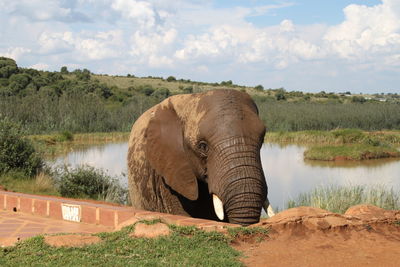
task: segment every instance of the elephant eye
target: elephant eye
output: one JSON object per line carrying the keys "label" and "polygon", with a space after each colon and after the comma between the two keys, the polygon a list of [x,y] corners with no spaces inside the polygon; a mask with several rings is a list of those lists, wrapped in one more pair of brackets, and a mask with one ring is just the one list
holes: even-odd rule
{"label": "elephant eye", "polygon": [[200,141],[197,145],[197,147],[201,156],[204,157],[206,157],[208,152],[208,146],[206,142],[204,141]]}

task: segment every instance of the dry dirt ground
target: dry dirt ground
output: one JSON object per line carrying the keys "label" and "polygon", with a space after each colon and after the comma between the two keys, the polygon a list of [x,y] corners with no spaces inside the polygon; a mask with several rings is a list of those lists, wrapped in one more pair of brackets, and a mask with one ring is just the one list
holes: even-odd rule
{"label": "dry dirt ground", "polygon": [[359,266],[400,266],[400,211],[389,211],[367,205],[353,206],[343,215],[335,214],[321,209],[305,207],[296,208],[284,211],[269,219],[263,220],[255,226],[270,228],[269,237],[260,242],[258,238],[243,240],[237,240],[233,244],[234,248],[245,253],[242,262],[247,266]]}

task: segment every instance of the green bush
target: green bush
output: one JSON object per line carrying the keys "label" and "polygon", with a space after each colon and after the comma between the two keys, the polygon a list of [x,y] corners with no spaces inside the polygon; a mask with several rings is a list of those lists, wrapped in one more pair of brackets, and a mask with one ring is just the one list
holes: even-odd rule
{"label": "green bush", "polygon": [[152,95],[155,90],[154,89],[151,85],[143,85],[145,86],[140,86],[139,88],[139,92],[147,96],[148,96]]}
{"label": "green bush", "polygon": [[220,84],[223,86],[229,86],[233,85],[233,82],[230,80],[226,81],[222,81]]}
{"label": "green bush", "polygon": [[73,169],[65,167],[55,175],[60,177],[58,177],[60,196],[75,198],[86,198],[110,202],[120,203],[126,204],[127,200],[127,190],[122,187],[116,179],[110,176],[102,170],[89,166],[86,165]]}
{"label": "green bush", "polygon": [[171,82],[176,81],[176,78],[173,76],[169,76],[167,79],[168,82]]}
{"label": "green bush", "polygon": [[360,96],[354,96],[351,98],[351,102],[356,103],[365,103],[366,101],[366,99],[364,97]]}
{"label": "green bush", "polygon": [[255,85],[255,90],[259,91],[263,91],[264,89],[265,88],[261,85],[257,85],[256,87]]}
{"label": "green bush", "polygon": [[69,72],[66,66],[62,66],[60,70],[60,73],[63,74],[69,74]]}
{"label": "green bush", "polygon": [[171,95],[170,91],[166,88],[158,88],[160,89],[156,89],[152,94],[152,96],[153,96],[161,100],[162,100],[169,97]]}
{"label": "green bush", "polygon": [[69,131],[62,131],[58,136],[58,141],[62,141],[60,142],[67,141],[72,141],[74,138],[73,134]]}
{"label": "green bush", "polygon": [[193,86],[187,86],[189,87],[185,87],[183,90],[184,93],[189,94],[193,93]]}
{"label": "green bush", "polygon": [[0,78],[7,78],[11,76],[12,74],[17,73],[18,73],[18,67],[14,59],[4,57],[0,57]]}
{"label": "green bush", "polygon": [[35,150],[32,144],[29,140],[22,138],[22,132],[21,127],[6,118],[0,118],[0,173],[6,173],[12,170],[21,171],[28,176],[33,177],[42,168],[44,164],[42,159]]}
{"label": "green bush", "polygon": [[276,99],[276,100],[280,101],[281,100],[286,100],[286,98],[284,92],[279,92],[275,95]]}

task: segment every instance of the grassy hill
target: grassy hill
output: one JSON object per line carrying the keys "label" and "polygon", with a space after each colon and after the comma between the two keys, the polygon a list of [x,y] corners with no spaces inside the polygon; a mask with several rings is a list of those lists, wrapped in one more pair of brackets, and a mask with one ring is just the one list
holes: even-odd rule
{"label": "grassy hill", "polygon": [[156,77],[115,76],[94,74],[87,69],[70,71],[62,66],[59,72],[51,72],[19,67],[15,61],[4,57],[0,57],[0,116],[7,117],[23,126],[28,134],[65,131],[78,132],[91,132],[128,131],[135,120],[147,109],[173,94],[195,93],[213,89],[232,89],[244,91],[250,94],[259,107],[261,117],[270,131],[330,130],[337,128],[359,128],[365,130],[400,129],[400,99],[398,94],[354,95],[349,92],[339,93],[327,93],[323,91],[315,94],[296,91],[288,92],[284,88],[266,89],[261,85],[254,87],[236,85],[231,81],[224,81],[217,83],[208,83],[179,79],[172,76],[166,78]]}

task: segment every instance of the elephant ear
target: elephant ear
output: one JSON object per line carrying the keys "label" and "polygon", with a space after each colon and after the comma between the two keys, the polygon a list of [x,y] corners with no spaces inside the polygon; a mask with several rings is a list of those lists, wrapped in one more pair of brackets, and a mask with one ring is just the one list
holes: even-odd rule
{"label": "elephant ear", "polygon": [[192,169],[190,160],[184,149],[183,136],[183,129],[182,124],[171,104],[167,107],[158,107],[154,112],[153,116],[150,120],[145,134],[147,142],[146,147],[146,155],[151,165],[159,175],[163,176],[167,185],[180,194],[191,200],[196,200],[198,197],[198,188],[197,179]]}

